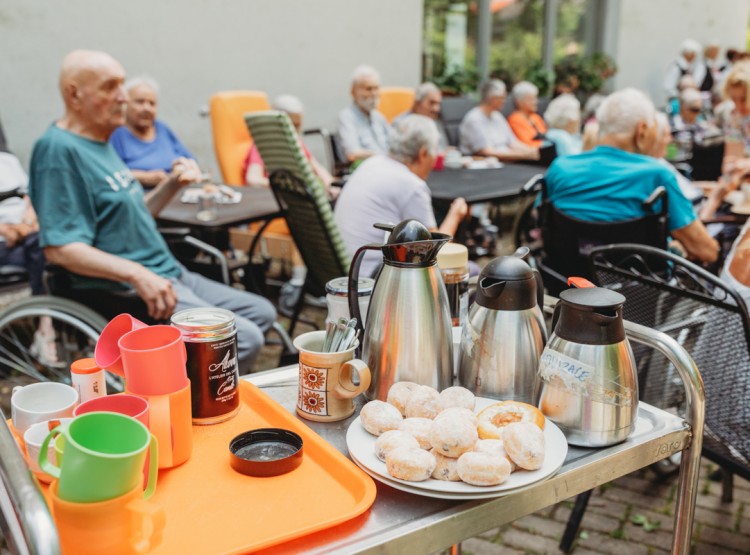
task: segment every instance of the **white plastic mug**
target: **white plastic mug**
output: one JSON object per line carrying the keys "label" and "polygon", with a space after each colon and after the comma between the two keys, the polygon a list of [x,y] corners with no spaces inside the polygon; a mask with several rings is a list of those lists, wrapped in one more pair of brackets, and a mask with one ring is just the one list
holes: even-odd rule
{"label": "white plastic mug", "polygon": [[[50,430],[49,421],[45,421],[34,424],[25,432],[23,437],[26,448],[28,463],[31,469],[40,481],[47,483],[51,482],[53,478],[42,471],[39,465],[39,453],[43,442]],[[48,448],[48,459],[56,460],[54,445],[52,443]],[[69,422],[72,419],[67,418],[59,419],[59,424]],[[59,425],[54,423],[53,428]]]}
{"label": "white plastic mug", "polygon": [[11,415],[13,426],[17,434],[22,437],[33,424],[54,419],[69,418],[73,417],[73,410],[78,405],[79,397],[75,389],[65,384],[52,382],[42,382],[13,388],[11,400]]}

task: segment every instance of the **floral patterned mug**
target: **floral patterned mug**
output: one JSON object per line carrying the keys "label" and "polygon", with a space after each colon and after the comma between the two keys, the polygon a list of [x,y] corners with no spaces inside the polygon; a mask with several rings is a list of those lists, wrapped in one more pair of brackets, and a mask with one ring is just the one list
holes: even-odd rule
{"label": "floral patterned mug", "polygon": [[[370,384],[371,376],[369,368],[362,360],[354,359],[354,352],[359,342],[347,350],[333,353],[321,352],[326,334],[325,330],[306,333],[299,336],[293,342],[299,353],[299,384],[296,411],[303,418],[319,422],[331,422],[345,419],[353,414],[355,409],[353,399],[358,395],[366,391]],[[354,371],[358,376],[358,384],[353,381]]]}

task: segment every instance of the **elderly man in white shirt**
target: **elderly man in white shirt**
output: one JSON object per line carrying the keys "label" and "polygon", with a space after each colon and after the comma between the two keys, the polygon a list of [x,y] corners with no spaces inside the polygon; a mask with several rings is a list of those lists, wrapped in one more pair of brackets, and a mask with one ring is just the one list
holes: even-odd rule
{"label": "elderly man in white shirt", "polygon": [[677,97],[680,91],[678,86],[681,78],[687,75],[691,75],[697,87],[703,82],[705,75],[706,67],[698,61],[698,56],[701,50],[701,46],[696,40],[688,39],[681,44],[680,51],[680,56],[670,64],[666,71],[664,81],[664,87],[668,99]]}
{"label": "elderly man in white shirt", "polygon": [[339,140],[345,156],[350,163],[363,160],[375,154],[388,154],[389,126],[387,120],[377,109],[380,98],[380,77],[377,71],[370,67],[362,65],[356,68],[353,75],[351,92],[353,103],[340,112],[339,116],[338,129]]}
{"label": "elderly man in white shirt", "polygon": [[461,151],[467,155],[492,156],[504,161],[529,160],[539,160],[539,149],[522,144],[514,134],[505,118],[500,112],[507,96],[507,89],[502,80],[493,79],[484,83],[481,88],[481,104],[471,110],[464,116],[459,129],[459,142]]}

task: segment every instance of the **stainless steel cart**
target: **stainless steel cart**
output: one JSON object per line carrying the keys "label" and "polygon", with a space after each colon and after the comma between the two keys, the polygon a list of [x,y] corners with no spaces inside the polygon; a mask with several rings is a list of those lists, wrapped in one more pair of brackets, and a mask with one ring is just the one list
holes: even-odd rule
{"label": "stainless steel cart", "polygon": [[[571,446],[563,467],[556,475],[523,491],[495,499],[476,501],[452,501],[428,498],[402,492],[379,483],[377,500],[366,514],[342,525],[278,546],[263,553],[428,553],[447,548],[461,541],[615,479],[682,451],[676,505],[672,553],[687,554],[689,550],[698,480],[704,418],[704,395],[701,377],[690,356],[676,341],[664,334],[626,321],[625,326],[629,339],[661,351],[676,367],[685,385],[687,401],[687,418],[683,419],[656,408],[640,403],[639,415],[643,424],[625,443],[602,449],[584,449]],[[11,548],[19,553],[59,554],[56,531],[40,491],[15,444],[4,419],[0,427],[0,507],[3,531]],[[297,393],[297,366],[252,375],[249,379],[290,411],[294,410]],[[330,424],[308,423],[314,430],[346,455],[345,433],[352,419]]]}

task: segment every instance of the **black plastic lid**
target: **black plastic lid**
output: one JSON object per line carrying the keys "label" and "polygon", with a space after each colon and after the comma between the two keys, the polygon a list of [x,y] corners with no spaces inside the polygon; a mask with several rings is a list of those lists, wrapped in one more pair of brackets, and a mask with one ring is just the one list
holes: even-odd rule
{"label": "black plastic lid", "polygon": [[303,439],[297,434],[289,430],[277,428],[261,428],[241,433],[232,439],[229,446],[230,452],[230,464],[233,469],[239,472],[250,476],[265,477],[274,476],[292,471],[301,464],[303,455]]}
{"label": "black plastic lid", "polygon": [[480,274],[476,294],[475,302],[480,306],[495,310],[514,311],[526,310],[534,307],[537,303],[537,282],[535,274],[529,265],[520,258],[513,256],[505,256],[494,259],[487,264]]}
{"label": "black plastic lid", "polygon": [[555,309],[554,326],[554,334],[566,340],[582,344],[599,345],[607,345],[620,342],[625,339],[625,335],[622,317],[622,308],[626,298],[619,293],[605,288],[594,287],[590,288],[567,289],[560,293],[560,301]]}
{"label": "black plastic lid", "polygon": [[[425,225],[415,219],[407,219],[393,226],[384,226],[391,229],[389,239],[387,244],[399,244],[419,241],[432,240],[431,233]],[[382,224],[376,224],[376,227],[383,229]]]}
{"label": "black plastic lid", "polygon": [[430,232],[426,226],[417,220],[413,219],[407,219],[395,225],[375,223],[374,227],[390,232],[389,241],[382,246],[384,263],[399,267],[427,267],[435,264],[438,252],[442,246],[453,238],[449,235],[436,232]]}

